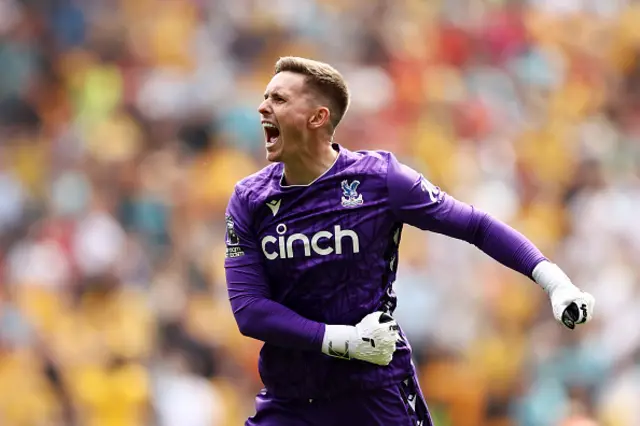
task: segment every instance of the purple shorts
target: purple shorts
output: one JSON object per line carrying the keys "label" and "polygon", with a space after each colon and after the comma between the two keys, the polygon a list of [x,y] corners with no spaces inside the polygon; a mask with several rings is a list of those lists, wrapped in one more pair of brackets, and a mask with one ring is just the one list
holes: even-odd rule
{"label": "purple shorts", "polygon": [[352,426],[356,425],[371,426],[433,426],[424,398],[415,377],[411,377],[400,384],[389,387],[327,399],[300,400],[275,398],[269,395],[268,391],[262,391],[256,398],[256,414],[248,419],[244,426]]}

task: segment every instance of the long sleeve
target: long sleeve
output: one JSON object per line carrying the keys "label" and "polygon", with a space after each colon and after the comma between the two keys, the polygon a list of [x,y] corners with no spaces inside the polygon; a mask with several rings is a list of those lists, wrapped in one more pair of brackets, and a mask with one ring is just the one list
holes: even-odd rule
{"label": "long sleeve", "polygon": [[269,287],[257,242],[250,227],[250,213],[239,195],[234,192],[226,212],[226,252],[225,267],[228,292],[234,316],[242,334],[273,345],[320,352],[325,329],[325,325],[305,318],[279,303],[271,300]]}
{"label": "long sleeve", "polygon": [[531,278],[534,267],[546,259],[537,247],[523,235],[511,227],[476,208],[453,198],[439,189],[416,171],[398,162],[392,155],[389,162],[387,178],[391,207],[398,220],[421,229],[449,236],[472,244],[500,263]]}

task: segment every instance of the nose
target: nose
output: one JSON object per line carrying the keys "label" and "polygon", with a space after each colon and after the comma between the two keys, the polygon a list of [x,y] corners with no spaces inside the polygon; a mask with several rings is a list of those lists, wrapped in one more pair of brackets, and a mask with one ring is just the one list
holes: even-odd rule
{"label": "nose", "polygon": [[258,108],[258,112],[263,115],[267,115],[269,113],[268,104],[268,100],[265,99],[259,106]]}

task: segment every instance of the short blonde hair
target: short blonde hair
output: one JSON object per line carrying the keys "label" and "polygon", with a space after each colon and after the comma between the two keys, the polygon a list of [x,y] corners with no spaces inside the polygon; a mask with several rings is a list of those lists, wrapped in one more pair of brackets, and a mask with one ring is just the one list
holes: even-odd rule
{"label": "short blonde hair", "polygon": [[307,77],[306,82],[309,86],[327,99],[330,113],[330,123],[333,129],[335,129],[344,116],[348,108],[350,100],[350,96],[347,85],[342,75],[334,68],[330,65],[325,63],[309,59],[298,57],[289,56],[280,58],[275,65],[275,74],[282,72],[289,72],[301,74]]}

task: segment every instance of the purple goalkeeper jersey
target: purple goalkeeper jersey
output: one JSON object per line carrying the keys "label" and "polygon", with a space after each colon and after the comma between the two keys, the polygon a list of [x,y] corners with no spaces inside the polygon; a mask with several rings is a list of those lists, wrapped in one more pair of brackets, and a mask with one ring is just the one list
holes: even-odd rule
{"label": "purple goalkeeper jersey", "polygon": [[339,155],[330,170],[308,185],[283,185],[283,164],[273,164],[237,184],[226,213],[226,271],[231,304],[242,333],[265,342],[260,354],[259,369],[262,380],[270,393],[279,397],[321,398],[357,390],[378,388],[397,383],[414,373],[409,342],[403,337],[390,365],[383,367],[355,360],[347,361],[330,357],[320,351],[325,324],[355,325],[366,315],[377,310],[393,313],[397,301],[392,287],[396,277],[400,242],[403,223],[470,242],[507,266],[529,276],[536,264],[545,259],[541,253],[520,234],[486,214],[445,194],[416,171],[402,164],[390,152],[376,151],[352,152],[336,144]]}

